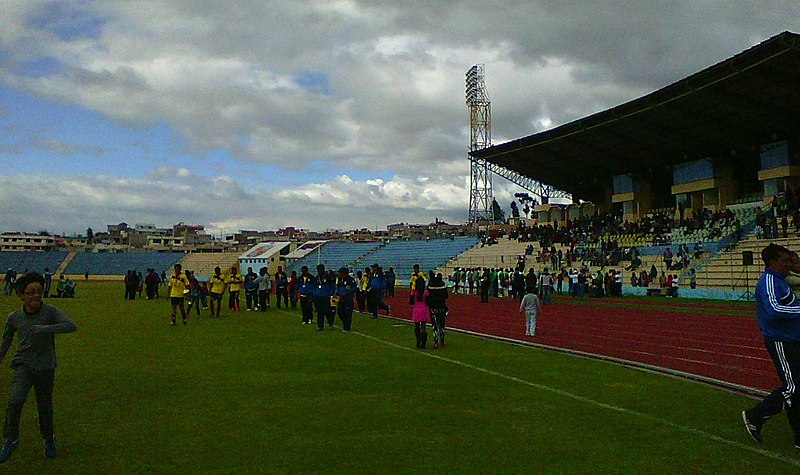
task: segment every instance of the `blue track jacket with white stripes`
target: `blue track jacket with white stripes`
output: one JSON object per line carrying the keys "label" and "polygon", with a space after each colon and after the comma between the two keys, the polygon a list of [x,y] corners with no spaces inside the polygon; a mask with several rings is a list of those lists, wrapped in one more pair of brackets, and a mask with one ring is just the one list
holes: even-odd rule
{"label": "blue track jacket with white stripes", "polygon": [[794,293],[785,282],[785,275],[767,268],[759,279],[755,291],[757,307],[757,315],[759,327],[764,336],[775,340],[800,342],[800,302],[796,298]]}

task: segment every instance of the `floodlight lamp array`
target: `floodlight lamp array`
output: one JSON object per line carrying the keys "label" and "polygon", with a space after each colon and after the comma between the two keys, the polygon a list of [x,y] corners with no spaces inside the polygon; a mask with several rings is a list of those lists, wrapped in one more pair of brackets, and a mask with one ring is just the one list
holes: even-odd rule
{"label": "floodlight lamp array", "polygon": [[479,101],[481,95],[480,90],[483,85],[483,74],[482,67],[478,65],[474,65],[466,72],[466,98],[468,103]]}

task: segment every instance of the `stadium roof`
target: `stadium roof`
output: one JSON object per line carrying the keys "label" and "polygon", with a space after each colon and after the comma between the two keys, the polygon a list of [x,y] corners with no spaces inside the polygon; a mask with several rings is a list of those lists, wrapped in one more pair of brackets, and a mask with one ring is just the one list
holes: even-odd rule
{"label": "stadium roof", "polygon": [[745,160],[752,163],[760,145],[780,140],[796,141],[800,132],[800,34],[783,32],[739,54],[652,93],[629,102],[546,131],[473,152],[472,157],[480,158],[572,194],[574,198],[603,201],[603,188],[611,185],[613,175],[629,174],[672,181],[672,165],[708,157],[737,164]]}

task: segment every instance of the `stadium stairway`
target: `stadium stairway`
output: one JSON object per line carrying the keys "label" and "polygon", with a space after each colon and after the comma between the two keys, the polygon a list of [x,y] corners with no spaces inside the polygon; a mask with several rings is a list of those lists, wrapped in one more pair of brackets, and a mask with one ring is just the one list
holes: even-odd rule
{"label": "stadium stairway", "polygon": [[71,250],[57,268],[54,273],[55,275],[59,275],[63,274],[69,263],[75,258],[76,252]]}

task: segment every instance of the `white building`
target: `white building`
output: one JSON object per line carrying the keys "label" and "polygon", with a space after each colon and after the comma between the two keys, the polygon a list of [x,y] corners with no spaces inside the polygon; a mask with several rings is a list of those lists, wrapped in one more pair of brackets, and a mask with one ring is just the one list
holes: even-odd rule
{"label": "white building", "polygon": [[17,233],[9,232],[0,234],[0,251],[45,251],[52,250],[55,246],[55,237],[48,235],[29,233]]}

